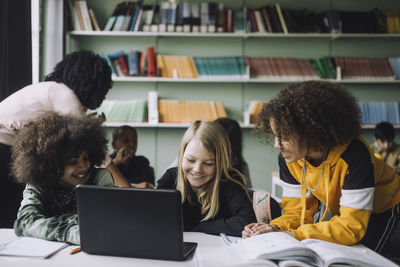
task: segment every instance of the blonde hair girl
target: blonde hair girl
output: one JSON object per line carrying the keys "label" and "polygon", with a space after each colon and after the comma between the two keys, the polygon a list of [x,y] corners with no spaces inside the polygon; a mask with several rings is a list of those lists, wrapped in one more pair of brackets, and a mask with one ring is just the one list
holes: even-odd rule
{"label": "blonde hair girl", "polygon": [[181,143],[178,164],[178,168],[170,168],[158,182],[158,188],[175,188],[181,192],[182,196],[184,222],[186,231],[200,231],[215,234],[223,232],[240,237],[242,228],[246,221],[254,221],[255,219],[249,195],[244,185],[245,179],[243,175],[231,166],[231,150],[228,137],[223,128],[215,122],[195,121],[190,126],[185,133]]}

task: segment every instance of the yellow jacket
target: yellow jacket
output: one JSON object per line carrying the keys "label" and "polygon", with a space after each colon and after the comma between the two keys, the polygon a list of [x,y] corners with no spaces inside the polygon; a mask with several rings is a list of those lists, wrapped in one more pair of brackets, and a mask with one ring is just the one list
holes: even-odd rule
{"label": "yellow jacket", "polygon": [[[309,162],[301,160],[291,163],[286,163],[283,157],[279,155],[280,175],[283,188],[282,203],[284,214],[276,219],[271,221],[270,225],[276,225],[282,230],[290,230],[298,240],[313,238],[349,245],[359,242],[365,234],[371,213],[380,213],[391,208],[400,202],[400,179],[388,165],[381,159],[377,159],[366,142],[360,138],[353,141],[349,144],[333,148],[329,153],[325,161],[318,167],[312,166]],[[325,204],[329,213],[334,216],[329,220],[314,223],[313,217],[318,208],[318,200]],[[368,232],[375,229],[368,228]]]}

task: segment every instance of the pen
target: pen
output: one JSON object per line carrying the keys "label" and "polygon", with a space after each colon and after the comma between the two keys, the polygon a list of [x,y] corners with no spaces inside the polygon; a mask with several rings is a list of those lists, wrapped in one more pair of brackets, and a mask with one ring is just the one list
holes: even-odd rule
{"label": "pen", "polygon": [[77,253],[81,251],[81,249],[82,248],[78,247],[74,249],[73,249],[70,254],[72,255]]}

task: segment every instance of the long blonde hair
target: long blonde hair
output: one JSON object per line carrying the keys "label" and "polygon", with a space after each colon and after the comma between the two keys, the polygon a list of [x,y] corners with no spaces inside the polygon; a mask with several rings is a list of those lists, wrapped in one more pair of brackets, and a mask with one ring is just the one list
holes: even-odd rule
{"label": "long blonde hair", "polygon": [[[206,214],[203,220],[204,221],[215,217],[219,210],[219,186],[223,176],[242,187],[250,199],[247,190],[244,185],[246,183],[245,178],[239,171],[231,167],[231,148],[228,136],[222,127],[215,122],[201,121],[197,120],[191,124],[185,133],[181,142],[178,161],[178,176],[176,189],[180,191],[182,196],[182,204],[186,199],[190,202],[192,202],[189,189],[191,188],[188,180],[183,173],[182,166],[183,156],[186,148],[189,142],[194,139],[198,139],[203,145],[207,149],[215,155],[216,174],[214,179],[203,185],[196,190],[197,197],[202,206],[201,210],[202,214]],[[229,171],[234,171],[242,180],[242,182],[235,180],[229,173]]]}

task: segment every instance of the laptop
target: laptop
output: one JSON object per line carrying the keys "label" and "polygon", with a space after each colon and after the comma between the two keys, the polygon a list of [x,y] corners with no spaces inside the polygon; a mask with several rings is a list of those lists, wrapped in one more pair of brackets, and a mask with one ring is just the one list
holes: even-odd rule
{"label": "laptop", "polygon": [[183,226],[181,196],[180,192],[176,190],[160,190],[108,187],[85,185],[78,185],[76,191],[81,243],[81,249],[90,254],[104,255],[179,261],[184,260],[196,249],[198,243],[183,242]]}

